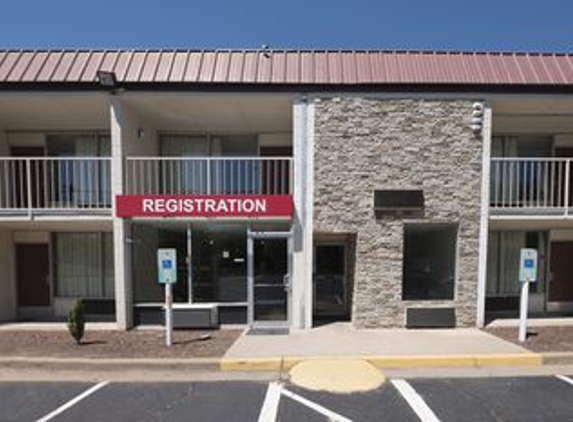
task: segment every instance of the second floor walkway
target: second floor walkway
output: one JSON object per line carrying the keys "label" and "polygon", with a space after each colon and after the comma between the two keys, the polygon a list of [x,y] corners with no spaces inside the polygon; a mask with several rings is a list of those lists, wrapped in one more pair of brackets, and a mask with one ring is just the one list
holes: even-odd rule
{"label": "second floor walkway", "polygon": [[[66,216],[75,215],[112,216],[112,160],[108,157],[1,157],[0,162],[0,216]],[[228,158],[210,157],[199,158],[185,157],[130,157],[125,160],[123,180],[124,193],[135,195],[292,195],[293,180],[292,157],[232,157]]]}
{"label": "second floor walkway", "polygon": [[530,216],[561,217],[573,215],[573,201],[572,164],[573,158],[563,158],[550,157],[546,158],[492,158],[490,169],[490,215],[503,216]]}

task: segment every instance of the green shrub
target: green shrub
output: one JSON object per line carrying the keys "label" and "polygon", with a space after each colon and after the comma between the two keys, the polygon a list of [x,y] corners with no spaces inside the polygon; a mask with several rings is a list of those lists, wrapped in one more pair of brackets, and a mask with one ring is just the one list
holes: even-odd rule
{"label": "green shrub", "polygon": [[68,314],[67,326],[70,334],[74,339],[78,345],[81,344],[82,339],[84,335],[85,328],[84,305],[82,299],[76,299]]}

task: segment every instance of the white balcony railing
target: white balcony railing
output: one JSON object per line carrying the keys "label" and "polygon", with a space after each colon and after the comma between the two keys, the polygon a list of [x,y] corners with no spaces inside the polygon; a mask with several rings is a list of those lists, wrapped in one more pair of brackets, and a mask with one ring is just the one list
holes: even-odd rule
{"label": "white balcony railing", "polygon": [[1,157],[0,162],[0,213],[5,214],[75,212],[93,212],[104,211],[108,212],[111,208],[111,158],[95,157],[72,157],[68,158],[56,157]]}
{"label": "white balcony railing", "polygon": [[571,190],[573,186],[571,182],[571,159],[567,158],[491,158],[490,175],[490,209],[492,213],[557,214],[569,214],[572,199]]}
{"label": "white balcony railing", "polygon": [[292,194],[292,159],[288,157],[258,158],[226,157],[227,158],[210,157],[128,157],[126,168],[126,190],[128,194],[150,194],[241,195],[252,194],[271,195]]}

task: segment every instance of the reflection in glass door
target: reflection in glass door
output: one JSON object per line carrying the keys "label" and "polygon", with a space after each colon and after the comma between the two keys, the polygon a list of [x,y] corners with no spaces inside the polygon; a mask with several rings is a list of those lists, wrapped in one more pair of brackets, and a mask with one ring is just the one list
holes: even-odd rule
{"label": "reflection in glass door", "polygon": [[249,263],[248,267],[249,285],[249,321],[251,325],[281,327],[288,326],[289,318],[290,284],[290,232],[263,232],[255,233],[249,232],[248,241]]}

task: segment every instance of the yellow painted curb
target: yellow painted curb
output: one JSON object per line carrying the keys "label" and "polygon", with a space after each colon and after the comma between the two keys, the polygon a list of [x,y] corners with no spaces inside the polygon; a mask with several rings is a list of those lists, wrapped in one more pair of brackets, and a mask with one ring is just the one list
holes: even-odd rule
{"label": "yellow painted curb", "polygon": [[539,366],[543,364],[543,360],[541,354],[527,353],[520,354],[464,355],[414,356],[387,356],[365,357],[370,363],[379,368],[413,368],[436,367],[476,367],[499,366]]}
{"label": "yellow painted curb", "polygon": [[220,360],[220,371],[282,371],[289,370],[297,364],[304,361],[329,359],[342,361],[350,359],[363,360],[378,368],[420,368],[443,367],[484,367],[507,366],[543,366],[543,355],[534,353],[517,353],[519,354],[463,355],[444,355],[380,356],[318,356],[306,357],[298,356],[255,358],[229,358]]}
{"label": "yellow painted curb", "polygon": [[388,356],[366,357],[366,360],[376,367],[379,368],[412,368],[435,367],[464,367],[475,366],[475,359],[471,356],[467,355],[437,356],[425,356],[415,355],[413,356]]}
{"label": "yellow painted curb", "polygon": [[539,366],[543,365],[543,358],[541,354],[529,353],[527,354],[518,354],[482,355],[476,357],[476,366]]}

